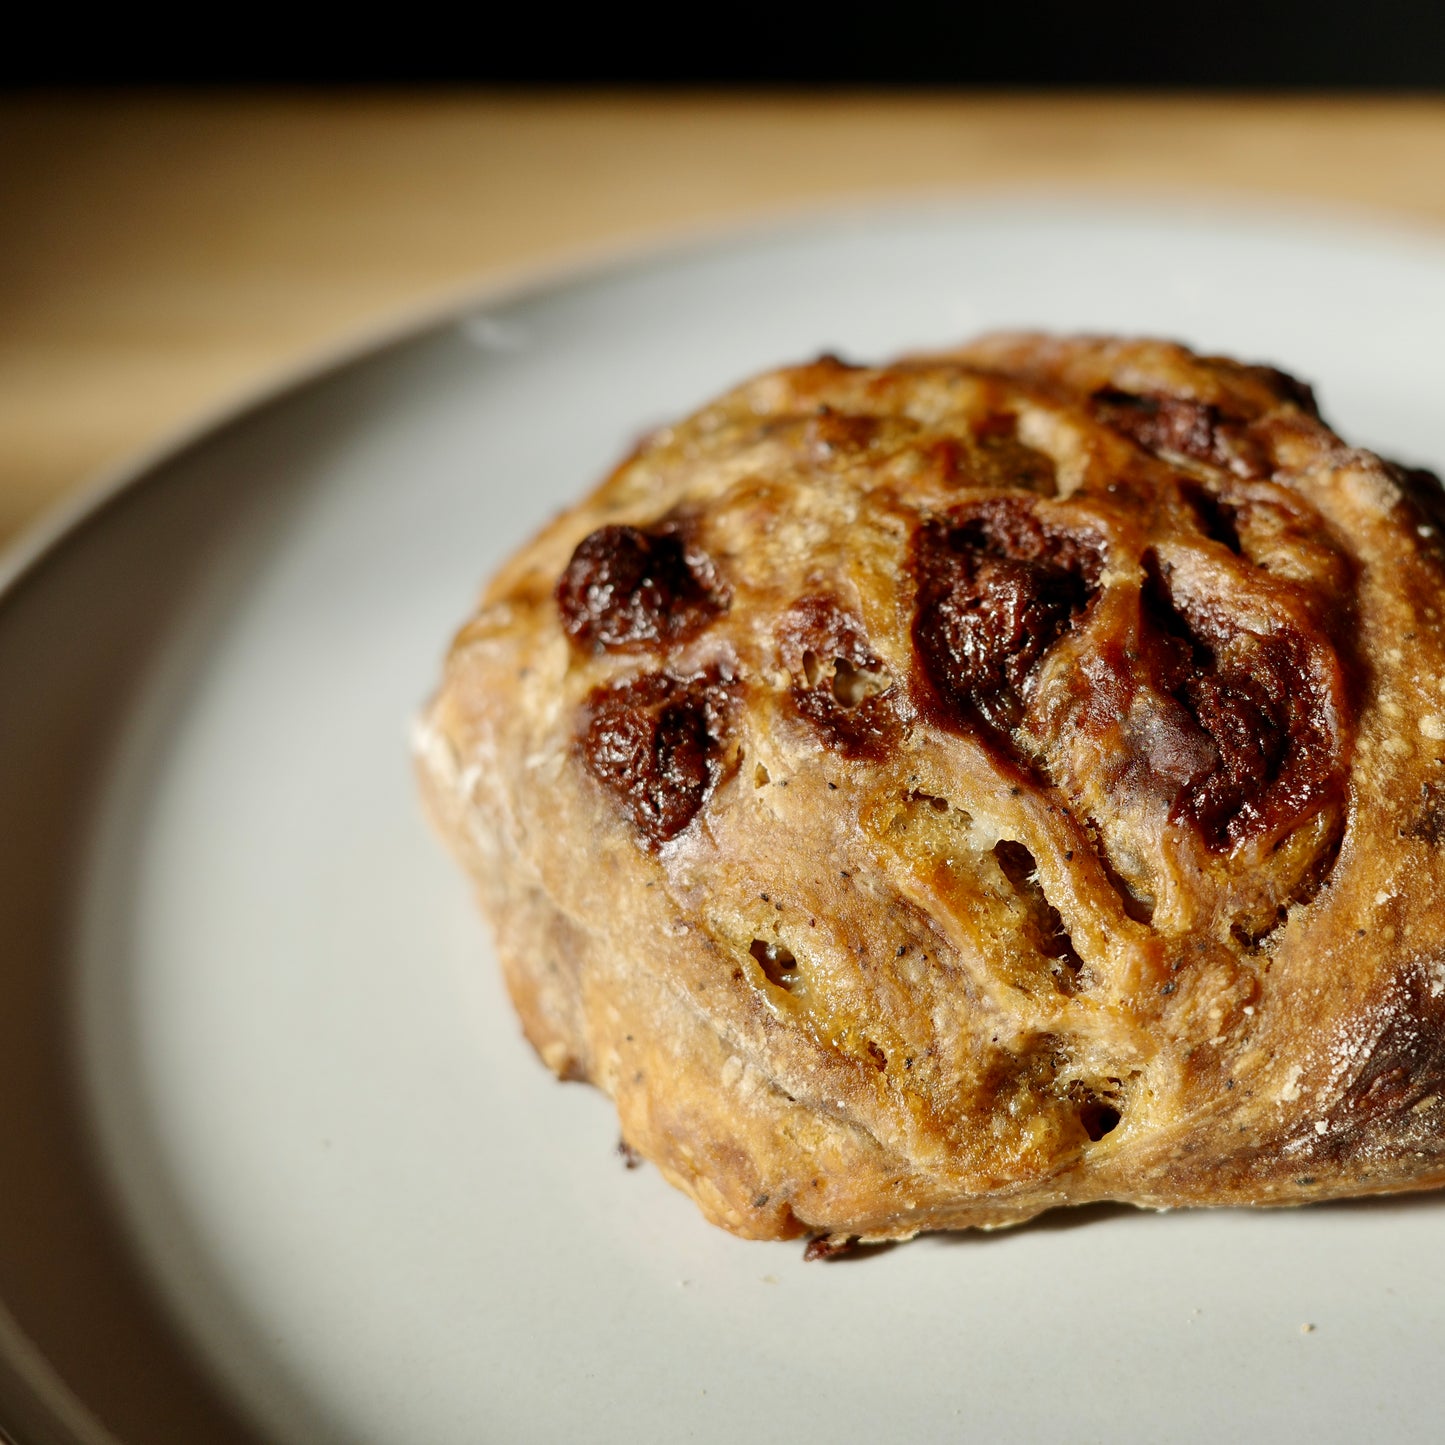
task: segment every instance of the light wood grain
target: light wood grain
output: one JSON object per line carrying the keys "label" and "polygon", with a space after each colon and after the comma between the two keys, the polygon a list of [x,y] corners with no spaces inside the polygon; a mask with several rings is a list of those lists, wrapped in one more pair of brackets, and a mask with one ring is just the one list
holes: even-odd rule
{"label": "light wood grain", "polygon": [[604,246],[841,198],[1015,185],[1105,187],[1151,195],[1243,194],[1362,207],[1445,227],[1445,100],[942,97],[543,96],[362,94],[10,98],[0,103],[0,537],[102,468],[318,350],[499,273]]}

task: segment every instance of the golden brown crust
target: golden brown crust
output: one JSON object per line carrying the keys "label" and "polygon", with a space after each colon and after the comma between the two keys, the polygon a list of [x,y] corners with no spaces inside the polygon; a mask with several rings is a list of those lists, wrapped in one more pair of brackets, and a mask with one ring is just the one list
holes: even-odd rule
{"label": "golden brown crust", "polygon": [[1284,1203],[1445,1183],[1445,576],[1428,481],[1340,442],[1293,379],[1156,342],[1005,336],[876,369],[822,360],[755,379],[644,444],[592,497],[557,520],[505,567],[456,641],[421,733],[421,774],[431,814],[478,883],[525,1031],[557,1075],[592,1080],[615,1098],[625,1138],[723,1226],[748,1236],[906,1237],[925,1229],[1015,1223],[1057,1204],[1116,1198],[1147,1206]]}

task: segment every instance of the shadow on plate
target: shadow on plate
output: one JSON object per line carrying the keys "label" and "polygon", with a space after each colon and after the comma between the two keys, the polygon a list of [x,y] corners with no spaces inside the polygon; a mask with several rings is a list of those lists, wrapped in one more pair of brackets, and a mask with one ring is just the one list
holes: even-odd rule
{"label": "shadow on plate", "polygon": [[[1182,1215],[1199,1212],[1194,1210],[1155,1210],[1118,1202],[1102,1202],[1054,1208],[1022,1224],[993,1230],[973,1229],[935,1232],[919,1236],[915,1241],[888,1241],[868,1244],[858,1243],[830,1255],[818,1257],[818,1261],[837,1266],[860,1263],[889,1254],[904,1243],[921,1243],[945,1248],[980,1247],[1028,1235],[1047,1234],[1084,1229],[1127,1217]],[[1377,1215],[1392,1213],[1412,1213],[1445,1207],[1445,1190],[1423,1191],[1324,1201],[1306,1205],[1283,1205],[1264,1209],[1230,1208],[1222,1212],[1239,1215],[1252,1214],[1292,1215],[1303,1209],[1313,1213]]]}

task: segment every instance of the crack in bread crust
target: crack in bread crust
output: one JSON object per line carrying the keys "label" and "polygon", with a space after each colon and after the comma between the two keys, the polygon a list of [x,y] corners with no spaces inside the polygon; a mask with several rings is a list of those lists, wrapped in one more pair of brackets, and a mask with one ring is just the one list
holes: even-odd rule
{"label": "crack in bread crust", "polygon": [[1445,907],[1438,797],[1445,788],[1445,590],[1438,482],[1345,445],[1320,418],[1310,389],[1275,370],[1197,356],[1168,342],[993,336],[955,352],[860,368],[829,358],[759,377],[656,435],[506,565],[455,642],[418,758],[429,811],[478,884],[528,1036],[559,1075],[588,1078],[615,1097],[626,1138],[721,1225],[748,1236],[907,1237],[921,1230],[1016,1222],[1062,1202],[1281,1203],[1445,1182]]}

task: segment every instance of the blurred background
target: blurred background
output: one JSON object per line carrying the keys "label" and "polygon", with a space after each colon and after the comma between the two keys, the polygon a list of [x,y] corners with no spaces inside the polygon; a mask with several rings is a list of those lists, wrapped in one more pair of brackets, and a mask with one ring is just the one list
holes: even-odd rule
{"label": "blurred background", "polygon": [[380,21],[255,10],[191,25],[130,14],[30,16],[0,52],[0,541],[90,477],[284,371],[475,286],[559,261],[818,205],[907,194],[1025,189],[1315,205],[1445,226],[1445,5],[1438,0],[1221,0],[1203,8],[1118,0],[1106,9],[1042,0],[1013,7],[900,1],[891,6],[691,8],[674,16],[516,9],[457,22],[418,9]]}
{"label": "blurred background", "polygon": [[1214,0],[1207,4],[1162,4],[1155,0],[1115,0],[1105,7],[1060,0],[981,4],[958,0],[895,0],[889,5],[843,0],[829,5],[744,4],[722,9],[652,10],[648,7],[513,7],[467,14],[424,7],[369,21],[359,14],[326,17],[294,8],[247,8],[202,41],[182,25],[122,7],[77,24],[67,16],[26,18],[43,32],[8,46],[0,62],[0,78],[15,84],[220,83],[739,85],[1176,87],[1438,87],[1445,82],[1445,7],[1436,0]]}

